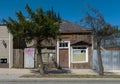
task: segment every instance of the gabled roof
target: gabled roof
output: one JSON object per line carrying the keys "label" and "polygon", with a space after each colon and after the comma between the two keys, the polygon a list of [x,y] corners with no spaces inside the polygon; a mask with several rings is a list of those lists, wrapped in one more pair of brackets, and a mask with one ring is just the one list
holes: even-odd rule
{"label": "gabled roof", "polygon": [[71,45],[91,45],[91,43],[84,41],[71,41]]}
{"label": "gabled roof", "polygon": [[60,25],[60,32],[63,33],[74,33],[87,32],[91,32],[91,30],[83,27],[79,25],[72,22],[70,22],[65,20],[64,19]]}

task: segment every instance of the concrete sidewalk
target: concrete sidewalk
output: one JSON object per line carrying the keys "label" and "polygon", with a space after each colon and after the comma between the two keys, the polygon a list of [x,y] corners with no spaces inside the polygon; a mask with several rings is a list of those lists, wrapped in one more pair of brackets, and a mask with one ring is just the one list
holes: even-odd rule
{"label": "concrete sidewalk", "polygon": [[35,74],[33,73],[32,73],[32,69],[17,69],[11,68],[13,69],[4,68],[0,68],[0,76],[1,74],[0,79],[17,79],[21,76],[25,74]]}
{"label": "concrete sidewalk", "polygon": [[[0,68],[0,80],[7,80],[11,79],[9,80],[14,79],[23,79],[21,78],[19,77],[26,74],[39,74],[38,69],[17,69],[11,68],[13,69],[4,68]],[[71,69],[70,72],[72,73],[66,73],[68,74],[72,74],[85,75],[98,75],[98,73],[97,73],[91,69]],[[112,71],[114,72],[110,71],[105,73],[106,74],[110,75],[108,74],[113,75],[120,75],[120,70],[115,70],[117,71]],[[55,71],[51,72],[54,73],[54,72]],[[57,73],[59,73],[58,71]]]}
{"label": "concrete sidewalk", "polygon": [[99,74],[91,69],[71,69],[71,73],[73,74],[84,75],[97,75]]}
{"label": "concrete sidewalk", "polygon": [[[4,68],[0,68],[0,76],[1,74],[0,79],[19,79],[20,77],[21,76],[27,74],[39,74],[38,69],[20,69],[10,68],[12,69]],[[90,69],[71,69],[70,71],[71,73],[70,74],[80,74],[78,75],[82,74],[83,76],[83,74],[92,75],[97,75],[97,73]],[[53,72],[51,69],[52,73],[56,72],[54,73],[65,73],[67,72],[63,72],[56,70],[53,69]],[[68,74],[70,73],[66,73]],[[50,71],[50,73],[51,73],[51,72]]]}

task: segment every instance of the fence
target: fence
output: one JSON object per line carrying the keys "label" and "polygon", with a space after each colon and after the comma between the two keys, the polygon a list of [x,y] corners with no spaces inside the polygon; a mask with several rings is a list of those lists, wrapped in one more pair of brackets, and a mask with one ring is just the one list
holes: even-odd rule
{"label": "fence", "polygon": [[[103,66],[105,71],[114,70],[120,70],[120,50],[101,50],[102,59],[103,63]],[[97,69],[99,69],[98,66],[97,51],[98,50],[94,50],[93,53],[93,69],[99,70]]]}
{"label": "fence", "polygon": [[[25,56],[24,50],[20,49],[14,49],[13,52],[13,67],[18,68],[24,68],[25,67],[24,65],[25,63],[24,62],[25,58],[24,60],[24,54]],[[56,62],[56,55],[55,51],[48,52],[46,51],[45,53],[45,51],[41,53],[43,59],[43,63],[46,65],[48,65],[46,66],[52,68],[56,66],[55,65],[54,63]],[[40,63],[39,64],[40,60],[40,56],[39,58],[38,53],[33,54],[35,55],[34,58],[33,62],[34,60],[34,67],[37,68]]]}
{"label": "fence", "polygon": [[13,67],[18,68],[23,68],[24,66],[24,61],[23,63],[24,57],[23,58],[24,54],[24,53],[22,49],[14,49],[13,52]]}

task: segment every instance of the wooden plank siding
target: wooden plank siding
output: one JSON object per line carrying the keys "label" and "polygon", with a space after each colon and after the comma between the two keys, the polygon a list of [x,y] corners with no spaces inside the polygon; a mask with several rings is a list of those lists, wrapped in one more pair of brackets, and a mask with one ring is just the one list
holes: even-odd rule
{"label": "wooden plank siding", "polygon": [[62,40],[68,40],[72,42],[73,41],[82,41],[92,44],[92,35],[90,33],[86,33],[82,34],[81,33],[77,34],[72,33],[74,34],[62,34],[61,37]]}
{"label": "wooden plank siding", "polygon": [[[70,44],[73,44],[71,43],[82,41],[87,43],[88,49],[88,62],[86,63],[72,63],[71,61],[70,66],[70,68],[79,69],[85,69],[92,68],[92,37],[91,33],[65,33],[61,34],[61,40],[64,41],[70,41]],[[82,44],[80,45],[85,45],[83,44]],[[78,45],[77,45],[75,46],[80,46]],[[72,45],[71,46],[72,48]]]}

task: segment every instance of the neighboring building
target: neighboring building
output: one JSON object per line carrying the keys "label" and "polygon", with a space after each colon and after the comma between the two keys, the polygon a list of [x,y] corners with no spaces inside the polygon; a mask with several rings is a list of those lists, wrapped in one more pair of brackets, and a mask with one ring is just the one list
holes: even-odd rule
{"label": "neighboring building", "polygon": [[12,36],[8,31],[7,27],[2,25],[0,25],[0,68],[11,68],[13,65],[13,40]]}

